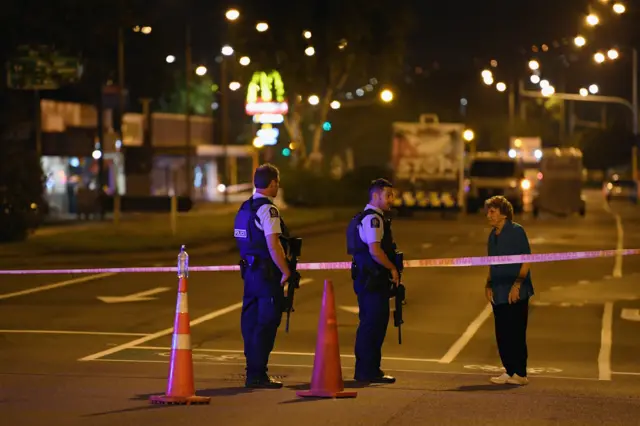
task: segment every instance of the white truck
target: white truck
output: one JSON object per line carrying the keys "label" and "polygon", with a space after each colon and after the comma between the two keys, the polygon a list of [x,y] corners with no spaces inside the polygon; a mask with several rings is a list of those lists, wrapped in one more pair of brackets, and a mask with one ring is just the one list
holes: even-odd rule
{"label": "white truck", "polygon": [[460,210],[464,203],[464,142],[462,137],[465,127],[463,123],[440,123],[436,114],[421,114],[419,122],[393,122],[392,165],[394,172],[394,185],[396,189],[395,207],[402,214],[408,214],[416,210]]}

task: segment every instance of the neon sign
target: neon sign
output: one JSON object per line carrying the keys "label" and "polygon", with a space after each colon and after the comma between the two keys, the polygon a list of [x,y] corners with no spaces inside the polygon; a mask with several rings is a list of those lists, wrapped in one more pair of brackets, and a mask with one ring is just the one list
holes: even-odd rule
{"label": "neon sign", "polygon": [[280,73],[275,70],[268,72],[260,71],[254,73],[248,86],[245,110],[247,115],[268,114],[270,115],[277,114],[283,115],[288,113],[288,104],[285,97],[284,85]]}

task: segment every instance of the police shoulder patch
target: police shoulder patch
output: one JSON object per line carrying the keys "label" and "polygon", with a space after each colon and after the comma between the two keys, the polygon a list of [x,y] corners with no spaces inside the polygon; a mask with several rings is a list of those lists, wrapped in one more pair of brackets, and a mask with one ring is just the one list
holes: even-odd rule
{"label": "police shoulder patch", "polygon": [[378,217],[375,217],[371,218],[371,227],[374,228],[380,228],[381,224],[380,220]]}
{"label": "police shoulder patch", "polygon": [[270,217],[274,218],[279,217],[279,213],[276,207],[270,207],[269,211]]}

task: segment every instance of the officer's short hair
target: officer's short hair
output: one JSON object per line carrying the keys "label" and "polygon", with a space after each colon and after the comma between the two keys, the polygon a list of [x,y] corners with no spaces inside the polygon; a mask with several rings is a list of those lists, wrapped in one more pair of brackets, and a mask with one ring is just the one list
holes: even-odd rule
{"label": "officer's short hair", "polygon": [[257,168],[254,174],[254,184],[255,188],[260,189],[266,189],[273,180],[278,180],[279,176],[279,169],[275,166],[269,163],[265,163]]}
{"label": "officer's short hair", "polygon": [[506,216],[507,220],[512,220],[514,212],[512,204],[503,196],[493,196],[485,201],[485,209],[494,208],[498,210],[502,215]]}
{"label": "officer's short hair", "polygon": [[393,186],[391,182],[387,180],[382,178],[379,178],[372,181],[371,182],[369,188],[369,198],[371,199],[374,193],[377,192],[381,191],[386,187],[392,188]]}

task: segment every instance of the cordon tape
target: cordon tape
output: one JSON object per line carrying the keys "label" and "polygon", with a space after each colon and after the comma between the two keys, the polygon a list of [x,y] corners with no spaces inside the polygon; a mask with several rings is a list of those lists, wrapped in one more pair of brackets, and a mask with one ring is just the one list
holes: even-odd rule
{"label": "cordon tape", "polygon": [[[619,255],[625,256],[634,255],[640,255],[640,249],[625,249],[621,250],[610,250],[575,252],[549,253],[522,255],[467,257],[432,259],[404,260],[404,268],[439,267],[462,267],[485,266],[506,264],[539,263],[574,260],[613,257]],[[30,270],[0,270],[0,275],[64,274],[88,274],[111,273],[150,273],[175,272],[177,267],[139,267],[137,268],[100,268],[78,269],[52,269]],[[352,262],[319,262],[317,263],[301,263],[297,265],[297,270],[349,270]],[[189,272],[215,272],[240,271],[239,265],[218,265],[214,266],[189,266]]]}

